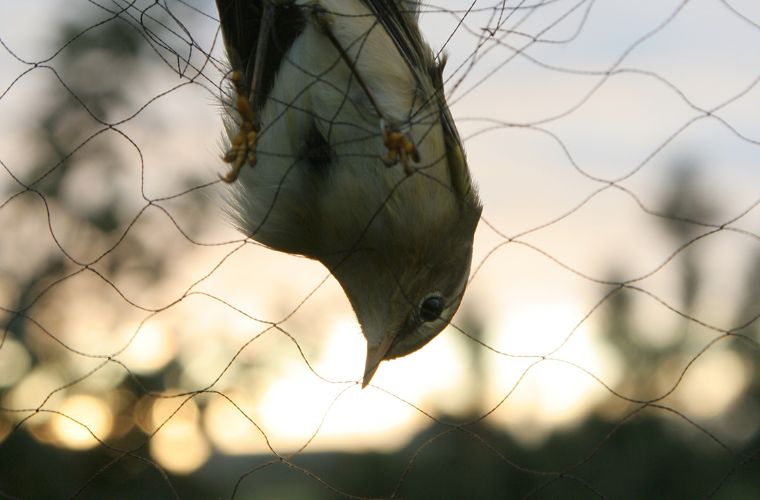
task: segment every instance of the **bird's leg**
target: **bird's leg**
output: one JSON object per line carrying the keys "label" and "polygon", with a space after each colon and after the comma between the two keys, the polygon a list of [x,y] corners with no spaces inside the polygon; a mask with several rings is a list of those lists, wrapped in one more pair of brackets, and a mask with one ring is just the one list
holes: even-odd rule
{"label": "bird's leg", "polygon": [[325,11],[320,7],[313,7],[312,13],[317,25],[322,31],[334,47],[364,92],[375,111],[380,118],[381,129],[387,154],[382,161],[389,167],[393,166],[400,160],[407,175],[413,173],[413,169],[410,163],[411,159],[417,164],[420,160],[419,152],[413,142],[407,135],[403,134],[395,127],[389,126],[387,121],[372,93],[357,68],[355,64],[331,30],[330,22]]}
{"label": "bird's leg", "polygon": [[231,165],[231,170],[221,178],[224,182],[231,183],[236,180],[243,166],[247,163],[254,167],[256,160],[256,153],[257,131],[255,126],[252,107],[242,82],[243,76],[241,72],[237,70],[232,72],[231,79],[236,95],[236,109],[240,117],[240,123],[238,132],[231,140],[230,148],[224,153],[223,160]]}
{"label": "bird's leg", "polygon": [[384,136],[384,144],[387,150],[387,155],[383,159],[384,163],[389,167],[394,166],[399,160],[402,164],[407,175],[412,174],[414,170],[410,162],[419,163],[420,159],[419,153],[413,141],[406,135],[402,133],[394,127],[389,126],[381,121],[381,129]]}
{"label": "bird's leg", "polygon": [[223,156],[223,160],[231,165],[231,170],[224,175],[219,177],[225,182],[232,183],[237,179],[241,170],[246,163],[253,167],[257,162],[256,152],[259,126],[256,111],[256,100],[260,93],[262,77],[266,60],[266,51],[270,32],[274,22],[274,3],[270,0],[264,0],[263,5],[264,9],[262,15],[256,49],[253,75],[250,85],[250,94],[244,80],[244,73],[238,69],[233,71],[230,78],[236,95],[235,100],[235,106],[240,118],[239,132],[231,139],[230,147]]}

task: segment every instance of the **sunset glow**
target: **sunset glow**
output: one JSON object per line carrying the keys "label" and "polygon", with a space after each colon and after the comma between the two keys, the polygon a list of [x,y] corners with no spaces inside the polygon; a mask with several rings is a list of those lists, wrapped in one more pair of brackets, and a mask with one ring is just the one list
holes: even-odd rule
{"label": "sunset glow", "polygon": [[106,440],[113,424],[113,416],[108,406],[101,399],[86,395],[73,395],[66,398],[56,414],[51,419],[50,426],[62,446],[72,449],[82,450],[98,446],[101,442]]}

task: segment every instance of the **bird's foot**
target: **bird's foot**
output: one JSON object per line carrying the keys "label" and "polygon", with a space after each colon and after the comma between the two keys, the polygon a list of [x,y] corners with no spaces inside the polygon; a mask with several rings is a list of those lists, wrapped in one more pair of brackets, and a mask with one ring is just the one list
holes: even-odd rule
{"label": "bird's foot", "polygon": [[411,160],[418,164],[420,160],[419,153],[415,145],[409,137],[396,129],[383,124],[382,129],[384,137],[384,144],[387,150],[387,155],[382,159],[389,168],[400,161],[402,164],[407,175],[412,174],[414,170],[411,164]]}
{"label": "bird's foot", "polygon": [[253,167],[256,163],[257,132],[254,123],[252,107],[246,91],[242,81],[242,73],[238,71],[232,71],[231,80],[234,86],[236,95],[236,108],[240,117],[240,123],[238,132],[231,140],[230,147],[222,157],[223,161],[231,165],[231,170],[220,177],[224,182],[231,183],[237,179],[241,170],[246,163]]}

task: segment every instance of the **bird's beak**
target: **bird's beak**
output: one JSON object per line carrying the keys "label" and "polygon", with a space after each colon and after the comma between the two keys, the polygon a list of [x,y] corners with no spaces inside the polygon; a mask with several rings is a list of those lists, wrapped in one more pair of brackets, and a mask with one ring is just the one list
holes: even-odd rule
{"label": "bird's beak", "polygon": [[390,349],[393,342],[396,336],[395,332],[390,332],[385,335],[380,343],[376,345],[367,344],[367,354],[365,366],[365,370],[362,385],[362,389],[367,386],[377,370],[381,361],[383,360]]}

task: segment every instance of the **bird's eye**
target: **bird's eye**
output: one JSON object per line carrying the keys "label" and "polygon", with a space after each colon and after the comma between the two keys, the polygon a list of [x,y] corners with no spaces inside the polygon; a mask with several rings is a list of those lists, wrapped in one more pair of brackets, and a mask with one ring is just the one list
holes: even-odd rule
{"label": "bird's eye", "polygon": [[435,295],[426,298],[421,304],[419,310],[420,317],[423,321],[428,322],[433,321],[439,318],[444,308],[444,299],[440,296]]}

